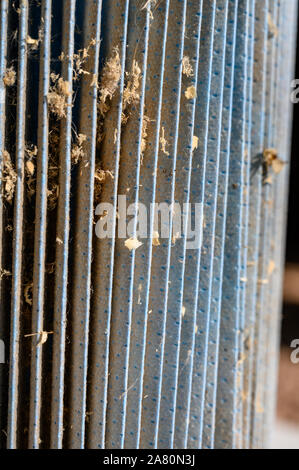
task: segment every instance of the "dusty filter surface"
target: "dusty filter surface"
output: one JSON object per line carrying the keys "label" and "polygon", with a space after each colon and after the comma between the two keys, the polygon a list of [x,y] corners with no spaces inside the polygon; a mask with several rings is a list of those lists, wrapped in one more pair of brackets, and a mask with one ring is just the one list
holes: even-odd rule
{"label": "dusty filter surface", "polygon": [[5,448],[70,448],[145,449],[267,448],[275,408],[281,298],[281,279],[284,254],[291,118],[290,85],[292,81],[297,17],[297,0],[1,0],[0,5],[0,356],[0,447]]}

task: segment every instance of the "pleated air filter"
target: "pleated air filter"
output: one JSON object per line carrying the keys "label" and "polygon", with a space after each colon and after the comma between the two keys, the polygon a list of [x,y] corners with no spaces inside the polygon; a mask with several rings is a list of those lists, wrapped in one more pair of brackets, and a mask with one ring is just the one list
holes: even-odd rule
{"label": "pleated air filter", "polygon": [[297,0],[24,0],[16,1],[0,0],[0,45],[1,265],[1,295],[0,436],[2,448],[257,448],[266,446],[274,414],[288,170],[292,72]]}

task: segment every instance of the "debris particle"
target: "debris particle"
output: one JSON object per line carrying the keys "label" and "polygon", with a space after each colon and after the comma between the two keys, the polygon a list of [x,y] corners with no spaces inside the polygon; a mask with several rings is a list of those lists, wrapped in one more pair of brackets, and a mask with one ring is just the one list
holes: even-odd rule
{"label": "debris particle", "polygon": [[11,203],[14,195],[15,187],[17,179],[17,174],[12,163],[10,155],[8,151],[4,150],[3,153],[3,162],[4,166],[3,171],[3,181],[5,182],[4,189],[4,198],[10,203]]}
{"label": "debris particle", "polygon": [[182,318],[183,317],[184,317],[186,312],[186,308],[183,304],[181,311]]}
{"label": "debris particle", "polygon": [[93,74],[92,79],[90,85],[90,87],[97,86],[98,82],[97,84],[97,75],[95,74]]}
{"label": "debris particle", "polygon": [[0,279],[2,279],[4,277],[10,276],[13,274],[10,271],[3,268],[1,268],[0,273]]}
{"label": "debris particle", "polygon": [[140,98],[139,91],[141,72],[141,70],[136,60],[134,60],[133,63],[131,72],[126,74],[128,79],[127,84],[124,89],[123,94],[123,109],[125,110],[126,109],[127,105],[133,104],[139,101]]}
{"label": "debris particle", "polygon": [[49,109],[56,117],[60,119],[66,116],[66,112],[68,105],[68,98],[73,94],[70,90],[70,82],[63,80],[63,78],[56,74],[52,73],[50,76],[52,84],[48,93],[47,98]]}
{"label": "debris particle", "polygon": [[282,161],[279,157],[278,159],[278,154],[276,149],[268,148],[263,151],[264,165],[266,166],[266,170],[270,167],[272,168],[275,174],[277,174],[281,172],[286,162]]}
{"label": "debris particle", "polygon": [[189,86],[185,92],[185,96],[188,100],[193,99],[195,99],[197,95],[196,92],[196,88],[193,86]]}
{"label": "debris particle", "polygon": [[268,13],[268,38],[271,39],[278,36],[278,29],[276,25],[273,21],[272,17],[270,13]]}
{"label": "debris particle", "polygon": [[156,231],[153,232],[152,241],[152,245],[155,246],[160,246],[159,235],[160,234]]}
{"label": "debris particle", "polygon": [[154,6],[155,5],[157,0],[147,0],[143,7],[140,9],[143,10],[148,8],[149,9],[150,17],[153,18],[153,15],[151,9],[152,2]]}
{"label": "debris particle", "polygon": [[73,164],[77,164],[84,156],[83,143],[87,140],[87,136],[85,134],[79,133],[76,137],[76,143],[73,147],[71,152],[71,156]]}
{"label": "debris particle", "polygon": [[167,140],[165,138],[165,131],[164,127],[162,127],[161,138],[160,136],[161,149],[164,154],[168,156],[169,156],[169,152],[166,149],[166,147],[168,144]]}
{"label": "debris particle", "polygon": [[177,232],[173,235],[172,240],[172,241],[173,246],[176,242],[176,240],[180,238],[180,234],[181,233]]}
{"label": "debris particle", "polygon": [[269,281],[267,280],[269,279],[259,279],[258,282],[259,285],[267,285]]}
{"label": "debris particle", "polygon": [[50,332],[44,331],[40,331],[42,332],[27,334],[23,336],[26,337],[39,336],[39,338],[36,344],[37,347],[46,343],[49,334],[53,334],[55,332],[51,331]]}
{"label": "debris particle", "polygon": [[29,305],[31,306],[32,304],[32,295],[33,283],[31,282],[26,285],[24,289],[24,294],[25,302]]}
{"label": "debris particle", "polygon": [[144,115],[143,118],[142,125],[142,129],[141,148],[141,152],[142,154],[145,152],[147,145],[147,141],[148,133],[147,135],[148,124],[151,120],[151,119]]}
{"label": "debris particle", "polygon": [[26,179],[27,191],[27,195],[30,200],[35,193],[36,179],[34,175],[35,173],[36,162],[36,158],[38,151],[37,147],[32,145],[30,146],[26,146],[25,151],[25,156],[26,164],[25,162]]}
{"label": "debris particle", "polygon": [[33,175],[35,171],[35,167],[33,163],[33,162],[28,160],[26,163],[26,170],[31,176]]}
{"label": "debris particle", "polygon": [[99,167],[95,169],[95,177],[94,175],[95,180],[94,195],[94,200],[97,202],[99,198],[102,191],[102,186],[108,175],[112,180],[114,179],[114,175],[112,171],[108,170],[104,170]]}
{"label": "debris particle", "polygon": [[28,35],[26,41],[29,46],[30,46],[31,50],[37,50],[39,45],[40,39],[35,39],[33,38]]}
{"label": "debris particle", "polygon": [[198,137],[194,135],[192,141],[192,151],[193,151],[198,148],[198,145],[199,141]]}
{"label": "debris particle", "polygon": [[276,266],[274,260],[270,260],[269,262],[268,271],[268,276],[271,276],[274,271]]}
{"label": "debris particle", "polygon": [[124,242],[125,245],[130,251],[138,249],[143,243],[139,241],[136,237],[131,237]]}
{"label": "debris particle", "polygon": [[182,71],[185,76],[190,77],[194,75],[193,68],[190,62],[190,60],[188,56],[184,56],[182,62]]}
{"label": "debris particle", "polygon": [[99,88],[99,103],[98,105],[100,113],[104,116],[107,112],[110,106],[107,103],[107,99],[111,100],[113,96],[117,89],[121,75],[121,66],[118,48],[117,46],[114,50],[114,55],[106,63],[103,68]]}
{"label": "debris particle", "polygon": [[13,67],[12,66],[8,68],[7,67],[5,74],[3,78],[4,85],[9,87],[14,85],[16,81],[16,73]]}
{"label": "debris particle", "polygon": [[63,241],[58,237],[56,237],[56,242],[61,245],[63,244]]}

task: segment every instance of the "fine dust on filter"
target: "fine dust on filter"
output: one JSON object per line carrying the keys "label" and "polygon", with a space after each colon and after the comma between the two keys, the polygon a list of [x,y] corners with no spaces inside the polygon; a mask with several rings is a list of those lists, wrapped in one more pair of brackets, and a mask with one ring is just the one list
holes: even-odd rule
{"label": "fine dust on filter", "polygon": [[4,75],[3,80],[4,85],[8,87],[12,86],[15,84],[16,80],[16,72],[12,66],[8,68],[7,68]]}
{"label": "fine dust on filter", "polygon": [[129,237],[124,243],[124,244],[129,250],[130,251],[138,249],[143,243],[139,241],[137,237]]}
{"label": "fine dust on filter", "polygon": [[16,182],[17,180],[17,174],[12,163],[10,155],[8,151],[4,150],[3,153],[3,174],[2,179],[4,183],[4,197],[7,202],[11,203],[14,195]]}

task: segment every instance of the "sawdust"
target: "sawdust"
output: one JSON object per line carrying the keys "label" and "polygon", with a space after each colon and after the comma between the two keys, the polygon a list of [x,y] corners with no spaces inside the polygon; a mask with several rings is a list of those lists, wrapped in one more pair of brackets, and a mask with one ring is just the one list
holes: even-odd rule
{"label": "sawdust", "polygon": [[119,52],[118,47],[115,47],[113,53],[114,55],[109,59],[108,59],[103,68],[100,81],[99,88],[99,97],[98,108],[102,116],[104,117],[110,107],[108,102],[110,101],[117,90],[121,75],[121,66]]}
{"label": "sawdust", "polygon": [[160,141],[161,146],[161,150],[165,155],[169,156],[169,152],[166,149],[167,144],[168,146],[168,142],[165,138],[165,129],[166,128],[162,127]]}
{"label": "sawdust", "polygon": [[195,86],[190,86],[186,89],[185,94],[185,96],[188,100],[195,99],[197,95]]}
{"label": "sawdust", "polygon": [[66,116],[66,112],[68,105],[68,99],[72,94],[70,87],[70,82],[66,81],[61,77],[57,74],[51,73],[50,77],[51,79],[51,85],[47,97],[47,99],[49,110],[52,113],[58,118],[60,119]]}
{"label": "sawdust", "polygon": [[16,72],[13,67],[12,65],[11,67],[7,68],[4,75],[3,80],[5,86],[9,87],[14,85],[16,81]]}
{"label": "sawdust", "polygon": [[188,77],[192,77],[194,74],[193,68],[190,62],[190,60],[188,56],[184,56],[182,62],[182,73]]}
{"label": "sawdust", "polygon": [[14,195],[16,182],[17,180],[17,174],[12,163],[10,155],[8,151],[4,150],[2,156],[3,154],[3,174],[2,179],[4,183],[4,197],[7,202],[11,203]]}

